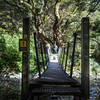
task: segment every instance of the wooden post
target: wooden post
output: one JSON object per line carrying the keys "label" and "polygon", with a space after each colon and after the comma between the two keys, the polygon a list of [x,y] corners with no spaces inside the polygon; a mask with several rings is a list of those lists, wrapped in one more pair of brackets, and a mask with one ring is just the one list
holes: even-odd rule
{"label": "wooden post", "polygon": [[81,85],[84,98],[84,100],[89,100],[89,18],[88,17],[84,17],[83,19],[82,17],[82,31],[81,38],[82,38],[81,42],[82,46],[81,51]]}
{"label": "wooden post", "polygon": [[26,52],[22,52],[22,87],[21,96],[21,100],[27,100],[28,95],[29,81],[29,62],[30,48],[30,22],[29,17],[27,17],[23,19],[23,39],[27,39],[27,43],[28,41],[27,46],[27,51]]}

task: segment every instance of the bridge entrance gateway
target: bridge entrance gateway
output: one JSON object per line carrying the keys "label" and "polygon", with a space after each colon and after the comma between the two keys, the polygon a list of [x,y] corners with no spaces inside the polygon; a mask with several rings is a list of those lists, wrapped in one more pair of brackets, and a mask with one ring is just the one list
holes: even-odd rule
{"label": "bridge entrance gateway", "polygon": [[[51,52],[51,48],[49,44],[48,44],[46,49],[45,46],[43,46],[42,41],[40,44],[41,48],[42,65],[44,70],[45,71],[41,72],[41,67],[39,57],[38,47],[39,43],[37,46],[37,35],[38,34],[34,33],[34,40],[36,55],[37,67],[39,75],[38,78],[32,79],[33,80],[29,81],[29,54],[30,42],[29,21],[30,23],[29,18],[24,18],[23,21],[23,39],[27,40],[27,51],[23,51],[22,54],[22,95],[21,100],[64,100],[64,98],[64,97],[68,96],[72,96],[72,100],[89,100],[89,18],[87,17],[83,17],[81,23],[81,31],[82,29],[81,36],[81,83],[80,83],[76,80],[73,77],[74,58],[76,42],[77,38],[77,33],[74,33],[74,38],[72,52],[72,59],[71,64],[70,73],[69,75],[66,71],[67,67],[67,62],[70,44],[69,42],[67,46],[67,51],[66,48],[61,48],[59,47],[58,51],[53,53]],[[62,59],[59,61],[62,52],[64,52],[63,55]],[[65,65],[63,68],[63,62],[65,56]],[[69,99],[65,99],[66,100],[71,100]]]}

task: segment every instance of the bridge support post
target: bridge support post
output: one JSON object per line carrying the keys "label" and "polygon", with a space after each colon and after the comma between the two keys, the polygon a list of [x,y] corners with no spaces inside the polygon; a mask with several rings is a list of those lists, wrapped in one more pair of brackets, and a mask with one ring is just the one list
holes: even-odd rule
{"label": "bridge support post", "polygon": [[83,19],[82,17],[82,31],[81,38],[82,38],[81,42],[82,46],[81,51],[81,86],[82,90],[83,94],[82,92],[84,100],[89,100],[89,18],[88,17],[84,17]]}
{"label": "bridge support post", "polygon": [[30,48],[30,21],[29,17],[27,17],[23,19],[23,39],[26,39],[27,41],[27,51],[23,52],[22,53],[22,85],[21,96],[21,100],[27,100],[28,95],[29,81],[29,62]]}

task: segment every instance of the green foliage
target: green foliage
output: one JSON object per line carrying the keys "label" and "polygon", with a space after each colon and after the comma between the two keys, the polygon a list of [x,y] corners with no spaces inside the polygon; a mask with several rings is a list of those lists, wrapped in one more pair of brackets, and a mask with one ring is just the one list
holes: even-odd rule
{"label": "green foliage", "polygon": [[[11,35],[10,36],[7,32],[6,34],[2,34],[0,37],[0,71],[13,72],[11,71],[16,72],[20,72],[22,69],[22,55],[20,51],[19,53],[19,38],[21,38],[21,35],[15,35],[17,34]],[[30,50],[30,70],[31,72],[35,72],[37,69],[36,64],[35,49],[34,45],[33,36],[31,35]]]}
{"label": "green foliage", "polygon": [[100,64],[100,41],[99,43],[100,39],[100,20],[99,13],[100,15],[99,9],[99,7],[94,13],[91,17],[90,15],[90,20],[91,18],[90,23],[91,21],[90,28],[90,34],[91,32],[90,37],[91,37],[90,40],[90,55],[93,59],[94,57],[94,60]]}
{"label": "green foliage", "polygon": [[34,42],[32,34],[30,40],[31,40],[30,43],[30,71],[33,72],[37,71],[36,60],[36,58],[35,55],[36,57],[35,50]]}
{"label": "green foliage", "polygon": [[5,70],[7,72],[11,72],[12,71],[17,72],[21,71],[21,56],[18,50],[18,36],[14,35],[13,36],[6,34],[2,34],[0,37],[0,49],[1,47],[0,52],[0,70],[3,71]]}
{"label": "green foliage", "polygon": [[100,73],[100,67],[99,63],[97,63],[93,58],[91,59],[90,60],[90,71],[95,74],[97,75],[97,73]]}

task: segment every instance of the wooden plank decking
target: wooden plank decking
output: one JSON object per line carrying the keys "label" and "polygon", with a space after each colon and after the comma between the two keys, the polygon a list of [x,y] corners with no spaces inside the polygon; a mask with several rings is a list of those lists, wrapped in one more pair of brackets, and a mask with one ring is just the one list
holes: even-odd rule
{"label": "wooden plank decking", "polygon": [[72,78],[70,78],[70,76],[64,72],[60,64],[58,63],[50,62],[49,64],[48,62],[48,67],[46,71],[42,73],[44,74],[41,75],[41,78],[38,78],[34,80],[30,83],[30,88],[32,92],[32,94],[39,94],[37,95],[44,94],[48,94],[52,93],[56,95],[79,95],[81,94],[80,89],[80,85],[77,81]]}
{"label": "wooden plank decking", "polygon": [[35,80],[41,83],[57,84],[62,84],[73,85],[78,84],[78,82],[72,78],[70,78],[70,76],[64,72],[64,71],[59,63],[50,62],[49,64],[48,62],[48,67],[46,71],[41,75],[41,78],[38,78]]}

